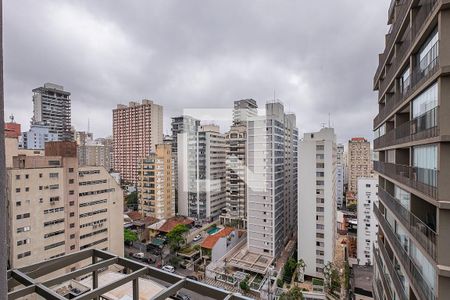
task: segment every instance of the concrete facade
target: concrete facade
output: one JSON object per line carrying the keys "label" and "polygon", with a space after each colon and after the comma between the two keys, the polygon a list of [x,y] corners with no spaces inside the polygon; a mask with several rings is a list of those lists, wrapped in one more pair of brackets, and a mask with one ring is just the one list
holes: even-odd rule
{"label": "concrete facade", "polygon": [[163,143],[163,107],[154,103],[150,100],[142,100],[142,103],[130,102],[128,106],[119,104],[113,111],[113,169],[120,173],[123,181],[129,183],[136,184],[138,175],[138,165],[139,159],[147,156],[151,151],[155,151],[155,145]]}
{"label": "concrete facade", "polygon": [[51,142],[46,145],[46,156],[27,156],[21,155],[13,157],[13,165],[7,169],[7,190],[9,222],[9,261],[12,268],[29,265],[37,261],[49,259],[88,248],[106,249],[117,254],[123,254],[123,227],[122,222],[116,222],[123,217],[123,196],[121,188],[103,167],[87,167],[79,168],[76,155],[76,144],[72,142]]}
{"label": "concrete facade", "polygon": [[371,174],[373,169],[372,164],[370,144],[365,138],[352,138],[348,143],[348,191],[349,191],[355,194],[357,193],[357,181],[359,177],[367,177]]}
{"label": "concrete facade", "polygon": [[247,210],[248,252],[263,255],[275,258],[280,255],[289,238],[294,235],[296,230],[297,188],[297,174],[298,132],[296,125],[295,115],[285,113],[283,105],[278,102],[266,103],[265,115],[257,117],[253,120],[248,122],[247,137],[247,172],[246,176],[247,190]]}
{"label": "concrete facade", "polygon": [[151,216],[158,219],[169,219],[175,215],[175,206],[173,201],[174,199],[172,193],[172,161],[171,144],[157,144],[155,153],[152,153],[147,157],[140,160],[139,167],[138,200],[138,209],[144,216]]}
{"label": "concrete facade", "polygon": [[316,277],[323,278],[324,266],[329,262],[334,262],[336,234],[336,137],[333,128],[323,128],[319,132],[311,133],[306,133],[299,144],[299,170],[298,183],[299,187],[298,206],[298,257],[303,259],[306,265],[305,271],[305,275]]}

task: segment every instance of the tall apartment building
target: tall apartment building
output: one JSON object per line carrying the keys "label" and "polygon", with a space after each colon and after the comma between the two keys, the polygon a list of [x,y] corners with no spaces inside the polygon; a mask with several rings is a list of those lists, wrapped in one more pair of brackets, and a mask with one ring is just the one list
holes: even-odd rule
{"label": "tall apartment building", "polygon": [[45,156],[29,156],[21,155],[13,157],[13,164],[7,169],[7,188],[9,235],[9,264],[14,268],[30,265],[37,261],[45,260],[89,248],[106,249],[119,255],[123,253],[123,229],[122,222],[116,222],[123,217],[123,195],[120,187],[104,168],[98,167],[78,167],[75,142],[51,142],[46,144]]}
{"label": "tall apartment building", "polygon": [[344,155],[344,145],[338,143],[337,148],[336,169],[336,203],[338,208],[341,209],[344,205],[344,186],[346,165]]}
{"label": "tall apartment building", "polygon": [[386,48],[379,58],[379,65],[374,78],[374,89],[378,91],[378,102],[379,112],[374,121],[375,140],[373,144],[379,160],[374,163],[375,170],[379,175],[379,204],[374,206],[375,215],[379,221],[378,247],[374,249],[375,265],[374,283],[376,298],[380,299],[384,297],[400,299],[447,299],[450,294],[450,241],[449,237],[450,219],[449,199],[450,191],[450,145],[448,136],[450,131],[450,79],[449,75],[450,59],[450,13],[448,1],[407,1],[392,1],[388,15],[391,29],[386,38]]}
{"label": "tall apartment building", "polygon": [[298,134],[295,115],[285,113],[283,105],[278,102],[266,103],[266,111],[264,116],[259,116],[248,122],[247,137],[247,165],[248,169],[246,174],[247,192],[247,244],[249,252],[268,256],[275,258],[280,255],[288,239],[293,236],[296,230],[297,206],[297,174]]}
{"label": "tall apartment building", "polygon": [[171,142],[172,146],[173,172],[173,194],[175,206],[175,212],[178,213],[178,185],[179,187],[178,178],[178,153],[179,145],[178,147],[179,134],[182,145],[180,145],[181,149],[180,153],[184,153],[186,155],[195,155],[195,148],[191,147],[190,149],[182,149],[183,145],[187,147],[189,139],[192,143],[197,140],[198,129],[200,125],[200,121],[189,116],[180,116],[172,118],[171,127],[172,135]]}
{"label": "tall apartment building", "polygon": [[220,133],[218,125],[201,125],[196,134],[179,134],[177,139],[178,151],[178,214],[188,216],[200,220],[213,220],[218,218],[225,208],[226,200],[226,150],[225,135]]}
{"label": "tall apartment building", "polygon": [[372,172],[372,158],[371,154],[370,143],[365,138],[357,137],[349,140],[348,145],[348,190],[356,195],[357,191],[357,181],[359,177],[369,177]]}
{"label": "tall apartment building", "polygon": [[234,101],[233,114],[233,124],[235,125],[242,124],[246,124],[246,123],[257,115],[257,109],[258,107],[256,101],[253,99],[244,99],[240,100]]}
{"label": "tall apartment building", "polygon": [[357,214],[357,260],[359,265],[373,265],[373,257],[372,253],[373,247],[376,242],[376,236],[378,225],[373,210],[373,205],[378,204],[378,180],[377,176],[358,178]]}
{"label": "tall apartment building", "polygon": [[319,132],[311,133],[305,133],[303,138],[299,144],[299,173],[298,180],[299,184],[298,207],[298,257],[303,259],[306,265],[305,271],[305,275],[316,277],[323,278],[324,266],[329,262],[334,262],[336,233],[336,137],[333,128],[323,128]]}
{"label": "tall apartment building", "polygon": [[140,159],[149,155],[151,151],[155,151],[155,145],[163,143],[163,107],[154,103],[149,100],[142,100],[142,103],[130,102],[128,106],[120,104],[113,111],[113,152],[114,170],[120,173],[123,181],[130,183],[136,184],[138,180],[138,163]]}
{"label": "tall apartment building", "polygon": [[158,144],[156,147],[156,151],[144,158],[140,159],[139,170],[138,197],[138,209],[144,216],[151,216],[158,219],[167,219],[173,217],[175,214],[175,206],[173,201],[172,188],[172,161],[171,144]]}
{"label": "tall apartment building", "polygon": [[78,144],[78,157],[80,166],[103,166],[109,172],[112,168],[112,150],[113,152],[112,139],[110,138],[100,138],[93,140],[89,140],[82,144]]}
{"label": "tall apartment building", "polygon": [[56,141],[60,140],[58,133],[50,133],[50,127],[41,123],[35,123],[31,125],[28,131],[22,133],[20,140],[20,147],[24,149],[42,150],[45,149],[45,143],[51,141]]}
{"label": "tall apartment building", "polygon": [[246,210],[247,201],[246,200],[246,184],[245,180],[247,171],[246,162],[247,122],[254,119],[257,114],[257,104],[255,100],[251,99],[243,99],[234,102],[233,115],[233,123],[226,135],[227,154],[226,165],[226,205],[225,212],[221,216],[221,222],[242,228],[246,228],[247,215]]}
{"label": "tall apartment building", "polygon": [[31,124],[35,124],[48,127],[50,134],[57,134],[59,140],[73,140],[73,134],[71,126],[71,105],[70,92],[65,91],[63,86],[50,83],[45,83],[43,87],[39,87],[33,90],[33,116]]}

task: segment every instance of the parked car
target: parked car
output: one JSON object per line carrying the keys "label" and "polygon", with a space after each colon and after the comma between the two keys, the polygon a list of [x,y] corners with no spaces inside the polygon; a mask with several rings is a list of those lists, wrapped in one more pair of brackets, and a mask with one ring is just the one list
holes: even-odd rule
{"label": "parked car", "polygon": [[203,237],[199,234],[197,235],[193,238],[194,243],[195,242],[200,241],[202,238]]}
{"label": "parked car", "polygon": [[190,276],[186,276],[186,278],[193,280],[198,281],[198,278],[196,276],[188,275]]}
{"label": "parked car", "polygon": [[178,300],[191,300],[191,298],[187,295],[179,293],[176,294],[170,297],[171,299]]}
{"label": "parked car", "polygon": [[167,272],[174,273],[175,271],[175,267],[174,267],[170,265],[164,265],[161,269]]}
{"label": "parked car", "polygon": [[140,252],[136,253],[135,253],[131,256],[138,259],[143,259],[145,257],[144,253]]}
{"label": "parked car", "polygon": [[144,262],[150,264],[154,264],[156,261],[157,260],[151,257],[145,257],[141,260]]}

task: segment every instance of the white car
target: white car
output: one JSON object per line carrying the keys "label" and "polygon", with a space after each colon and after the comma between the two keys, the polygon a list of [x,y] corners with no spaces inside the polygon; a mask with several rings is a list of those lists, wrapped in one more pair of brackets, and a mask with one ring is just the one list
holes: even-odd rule
{"label": "white car", "polygon": [[167,272],[173,273],[175,272],[175,268],[173,266],[169,265],[165,265],[162,267],[162,271],[163,270]]}
{"label": "white car", "polygon": [[144,253],[140,252],[136,253],[135,252],[132,256],[135,258],[139,259],[143,259],[145,257]]}
{"label": "white car", "polygon": [[203,237],[199,234],[197,235],[193,238],[194,243],[195,242],[200,241],[202,238]]}

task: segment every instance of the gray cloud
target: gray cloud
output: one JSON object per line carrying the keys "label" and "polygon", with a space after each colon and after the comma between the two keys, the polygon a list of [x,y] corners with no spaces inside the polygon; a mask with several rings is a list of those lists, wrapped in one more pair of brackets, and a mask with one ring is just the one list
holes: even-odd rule
{"label": "gray cloud", "polygon": [[372,120],[376,113],[376,95],[372,90],[372,80],[377,64],[377,55],[383,48],[388,0],[363,2],[355,0],[327,1],[246,1],[238,0],[218,1],[182,0],[136,1],[83,1],[17,0],[4,3],[6,114],[14,114],[26,129],[32,114],[31,90],[45,82],[59,83],[72,93],[72,121],[77,130],[86,130],[88,117],[96,137],[111,134],[112,109],[119,103],[146,98],[163,105],[165,110],[165,132],[169,131],[170,117],[179,114],[186,108],[231,108],[233,100],[251,97],[257,99],[260,106],[273,97],[274,89],[288,110],[296,113],[300,132],[319,130],[322,122],[328,122],[328,112],[341,142],[353,136],[371,136]]}

